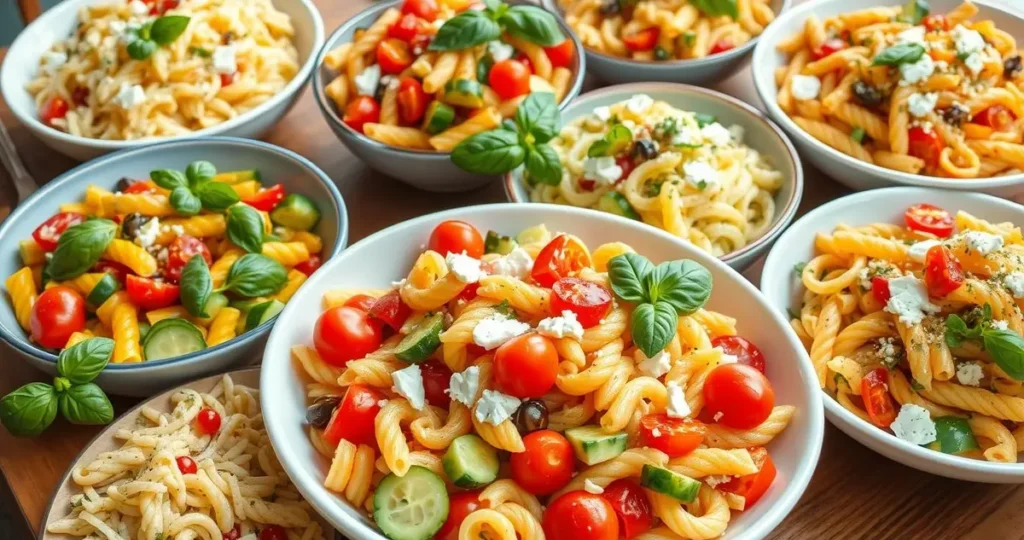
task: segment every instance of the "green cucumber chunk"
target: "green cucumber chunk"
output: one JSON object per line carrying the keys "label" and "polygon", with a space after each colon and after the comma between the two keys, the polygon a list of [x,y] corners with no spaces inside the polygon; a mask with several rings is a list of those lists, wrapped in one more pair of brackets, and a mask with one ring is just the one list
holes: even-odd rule
{"label": "green cucumber chunk", "polygon": [[588,465],[592,465],[613,459],[625,451],[628,444],[628,436],[624,433],[605,433],[599,426],[587,425],[566,430],[564,434],[571,444],[578,459]]}
{"label": "green cucumber chunk", "polygon": [[248,312],[255,306],[266,302],[270,299],[262,297],[259,298],[247,299],[232,301],[229,306],[239,310],[240,314],[236,327],[236,334],[243,334],[246,330],[246,324]]}
{"label": "green cucumber chunk", "polygon": [[293,193],[286,196],[270,213],[271,220],[274,224],[298,231],[308,231],[315,227],[321,217],[321,212],[315,203],[306,196],[297,193]]}
{"label": "green cucumber chunk", "polygon": [[604,136],[603,138],[593,142],[589,148],[587,153],[588,157],[616,156],[626,150],[633,143],[633,132],[623,124],[615,124],[611,128]]}
{"label": "green cucumber chunk", "polygon": [[254,306],[247,312],[246,319],[245,331],[249,331],[268,321],[281,312],[284,308],[285,304],[275,299]]}
{"label": "green cucumber chunk", "polygon": [[949,454],[961,454],[980,448],[966,418],[952,416],[934,418],[936,429],[936,440],[928,444],[927,448]]}
{"label": "green cucumber chunk", "polygon": [[251,180],[262,181],[261,176],[258,170],[252,169],[254,170],[247,170],[231,171],[219,173],[214,177],[214,181],[222,182],[230,184],[233,184]]}
{"label": "green cucumber chunk", "polygon": [[430,103],[426,112],[423,127],[424,131],[432,135],[439,133],[449,127],[454,120],[455,112],[452,107],[440,101],[436,100]]}
{"label": "green cucumber chunk", "polygon": [[442,464],[447,475],[457,487],[468,488],[482,487],[496,480],[499,470],[499,462],[496,450],[485,442],[477,435],[467,434],[453,440],[442,459]]}
{"label": "green cucumber chunk", "polygon": [[485,237],[485,253],[496,253],[502,255],[506,255],[512,252],[518,245],[516,241],[510,237],[501,235],[490,229]]}
{"label": "green cucumber chunk", "polygon": [[636,212],[626,198],[618,192],[612,191],[605,194],[598,200],[597,209],[602,211],[632,219],[637,220],[641,219],[640,215]]}
{"label": "green cucumber chunk", "polygon": [[697,497],[701,482],[663,467],[645,464],[642,470],[640,482],[642,486],[662,494],[669,496],[686,503],[693,502]]}
{"label": "green cucumber chunk", "polygon": [[703,128],[704,126],[712,124],[717,122],[717,117],[713,115],[701,113],[695,113],[695,119],[699,127]]}
{"label": "green cucumber chunk", "polygon": [[91,306],[98,307],[104,303],[112,294],[121,288],[120,282],[110,274],[105,274],[89,293],[86,299],[87,304]]}
{"label": "green cucumber chunk", "polygon": [[144,342],[150,331],[153,325],[145,321],[140,321],[139,324],[140,343]]}
{"label": "green cucumber chunk", "polygon": [[203,324],[208,326],[213,319],[223,308],[228,306],[229,300],[223,293],[212,293],[208,299],[204,307],[204,311],[209,317],[197,319],[203,323]]}
{"label": "green cucumber chunk", "polygon": [[150,328],[142,345],[146,361],[151,361],[175,357],[205,349],[207,345],[200,330],[189,321],[178,318],[167,318],[159,321]]}
{"label": "green cucumber chunk", "polygon": [[438,313],[425,318],[407,335],[400,341],[395,351],[395,356],[401,360],[412,363],[420,363],[426,361],[440,345],[440,335],[443,329],[443,314]]}
{"label": "green cucumber chunk", "polygon": [[450,105],[476,109],[483,106],[482,89],[480,83],[474,80],[466,79],[455,79],[448,82],[445,86],[443,97],[444,102]]}
{"label": "green cucumber chunk", "polygon": [[449,510],[449,499],[445,482],[436,474],[421,466],[412,466],[405,475],[400,477],[392,473],[382,479],[374,494],[373,507],[373,518],[383,533],[391,540],[428,540],[442,527],[448,516]]}

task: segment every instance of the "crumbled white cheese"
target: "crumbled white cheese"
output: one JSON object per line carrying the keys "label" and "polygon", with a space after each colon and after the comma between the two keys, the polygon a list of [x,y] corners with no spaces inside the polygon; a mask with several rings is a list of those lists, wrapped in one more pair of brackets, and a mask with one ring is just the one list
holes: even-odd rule
{"label": "crumbled white cheese", "polygon": [[123,109],[129,109],[144,102],[146,98],[144,89],[139,84],[131,85],[126,82],[122,82],[119,90],[117,94],[114,98],[114,102]]}
{"label": "crumbled white cheese", "polygon": [[725,483],[731,480],[731,477],[727,475],[710,475],[703,478],[703,482],[710,487],[714,488],[721,484]]}
{"label": "crumbled white cheese", "polygon": [[1024,272],[1014,272],[1009,274],[1004,278],[1003,283],[1004,285],[1015,298],[1024,298]]}
{"label": "crumbled white cheese", "polygon": [[236,51],[233,45],[226,46],[217,46],[214,50],[211,57],[215,72],[222,74],[231,74],[237,72]]}
{"label": "crumbled white cheese", "polygon": [[529,276],[534,263],[533,259],[527,251],[520,247],[516,247],[508,254],[490,263],[489,268],[490,273],[496,275],[504,275],[524,279]]}
{"label": "crumbled white cheese", "polygon": [[980,52],[985,49],[986,43],[983,37],[978,31],[967,28],[961,25],[958,25],[952,29],[952,35],[957,53],[960,55],[969,55],[973,53]]}
{"label": "crumbled white cheese", "polygon": [[964,60],[964,64],[973,75],[976,75],[980,73],[984,67],[984,61],[980,53],[975,52],[968,55]]}
{"label": "crumbled white cheese", "polygon": [[925,44],[925,38],[926,28],[923,26],[914,26],[897,34],[896,39],[898,43],[915,43],[924,46]]}
{"label": "crumbled white cheese", "polygon": [[901,322],[908,325],[920,324],[926,313],[937,313],[942,309],[929,301],[926,285],[922,281],[911,275],[890,279],[888,283],[891,296],[886,305],[885,311],[898,315]]}
{"label": "crumbled white cheese", "polygon": [[418,410],[424,410],[426,402],[422,374],[419,364],[413,364],[405,368],[392,372],[392,381],[394,385],[392,389],[397,393],[407,399],[412,407]]}
{"label": "crumbled white cheese", "polygon": [[1003,238],[999,235],[995,235],[980,231],[969,231],[963,235],[964,242],[969,249],[976,251],[982,255],[987,255],[1002,248],[1004,244]]}
{"label": "crumbled white cheese", "polygon": [[1002,330],[1008,330],[1008,322],[1005,320],[995,320],[990,323],[993,329]]}
{"label": "crumbled white cheese", "polygon": [[155,243],[161,232],[161,228],[158,217],[153,217],[141,225],[138,229],[134,242],[145,249],[151,248]]}
{"label": "crumbled white cheese", "polygon": [[670,381],[666,386],[668,393],[668,405],[666,412],[669,417],[678,418],[687,418],[692,412],[686,401],[683,389],[676,381]]}
{"label": "crumbled white cheese", "polygon": [[603,122],[607,122],[611,117],[611,112],[609,106],[598,106],[593,111],[594,116],[599,120]]}
{"label": "crumbled white cheese", "polygon": [[935,240],[925,240],[912,244],[909,248],[909,255],[912,260],[919,263],[924,263],[928,251],[933,247],[942,243]]}
{"label": "crumbled white cheese", "polygon": [[[644,355],[644,359],[638,365],[639,370],[644,374],[655,378],[659,378],[671,370],[672,363],[670,354],[666,351],[662,350],[652,357],[648,358]],[[640,352],[641,356],[644,353]]]}
{"label": "crumbled white cheese", "polygon": [[934,110],[939,96],[936,92],[924,93],[926,94],[916,93],[912,94],[908,99],[908,111],[915,117],[923,117]]}
{"label": "crumbled white cheese", "polygon": [[726,128],[717,122],[713,122],[701,128],[701,134],[705,140],[716,146],[728,146],[732,141],[732,135]]}
{"label": "crumbled white cheese", "polygon": [[604,488],[592,481],[591,479],[587,478],[584,483],[584,490],[589,493],[599,495],[604,492]]}
{"label": "crumbled white cheese", "polygon": [[353,79],[358,95],[374,96],[377,90],[381,76],[381,70],[379,64],[373,64],[365,69]]}
{"label": "crumbled white cheese", "polygon": [[645,94],[635,94],[625,103],[625,108],[636,115],[641,115],[647,112],[655,101],[649,96]]}
{"label": "crumbled white cheese", "polygon": [[984,375],[983,369],[978,363],[972,362],[964,362],[957,367],[956,374],[957,379],[962,385],[971,386],[979,386],[980,382]]}
{"label": "crumbled white cheese", "polygon": [[570,337],[582,342],[584,329],[578,321],[575,313],[568,310],[563,310],[560,317],[549,317],[541,320],[538,324],[537,331],[542,335],[558,339],[566,337]]}
{"label": "crumbled white cheese", "polygon": [[109,23],[108,28],[111,35],[118,38],[122,38],[127,31],[127,23],[123,21],[118,20],[114,20]]}
{"label": "crumbled white cheese", "polygon": [[902,406],[896,419],[890,426],[896,437],[916,445],[922,445],[930,443],[936,440],[936,427],[934,422],[930,417],[929,411],[921,406],[907,403]]}
{"label": "crumbled white cheese", "polygon": [[55,74],[57,70],[67,62],[68,58],[66,53],[58,51],[48,51],[43,54],[44,65],[43,66],[46,72],[51,75]]}
{"label": "crumbled white cheese", "polygon": [[462,372],[454,372],[451,376],[449,384],[449,388],[445,391],[452,399],[469,407],[473,406],[479,386],[480,368],[477,366],[471,366]]}
{"label": "crumbled white cheese", "polygon": [[794,98],[798,100],[811,100],[815,99],[819,96],[821,88],[821,81],[816,76],[810,75],[795,75],[792,79],[790,89]]}
{"label": "crumbled white cheese", "polygon": [[488,51],[495,63],[510,59],[514,53],[514,47],[499,40],[493,40],[487,43],[487,47]]}
{"label": "crumbled white cheese", "polygon": [[703,144],[703,136],[698,130],[692,129],[688,126],[684,125],[679,127],[678,131],[671,139],[671,144],[677,146],[698,147]]}
{"label": "crumbled white cheese", "polygon": [[131,14],[137,17],[141,17],[149,14],[150,8],[144,2],[137,0],[133,0],[129,3],[129,7]]}
{"label": "crumbled white cheese", "polygon": [[529,331],[530,325],[507,317],[501,313],[496,313],[478,322],[472,333],[474,343],[487,350],[492,350],[512,339]]}
{"label": "crumbled white cheese", "polygon": [[444,262],[448,264],[448,269],[460,281],[464,283],[475,283],[488,274],[481,267],[480,259],[475,259],[464,252],[460,253],[450,253],[444,258]]}
{"label": "crumbled white cheese", "polygon": [[931,76],[935,69],[935,63],[929,54],[924,54],[917,62],[900,64],[899,68],[901,75],[902,83],[913,84],[924,80]]}
{"label": "crumbled white cheese", "polygon": [[168,249],[165,247],[160,247],[155,256],[159,264],[164,264],[168,261],[169,253]]}
{"label": "crumbled white cheese", "polygon": [[609,185],[613,184],[622,176],[623,170],[616,162],[614,157],[606,156],[600,157],[587,157],[584,161],[584,178],[595,181],[600,184],[605,184]]}
{"label": "crumbled white cheese", "polygon": [[510,418],[519,406],[521,402],[518,398],[504,394],[498,391],[485,389],[475,408],[475,416],[478,421],[495,425],[499,425]]}
{"label": "crumbled white cheese", "polygon": [[745,136],[745,128],[737,124],[733,124],[727,129],[733,142],[737,143],[741,143]]}
{"label": "crumbled white cheese", "polygon": [[684,177],[687,183],[698,189],[703,190],[710,186],[718,184],[719,180],[719,175],[717,170],[707,162],[702,160],[695,160],[684,163],[683,170]]}

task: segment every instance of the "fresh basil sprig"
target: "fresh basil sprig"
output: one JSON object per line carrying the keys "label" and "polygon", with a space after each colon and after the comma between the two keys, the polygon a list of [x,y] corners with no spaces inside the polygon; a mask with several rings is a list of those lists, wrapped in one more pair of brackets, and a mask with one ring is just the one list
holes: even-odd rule
{"label": "fresh basil sprig", "polygon": [[151,170],[150,179],[160,187],[171,191],[169,202],[177,213],[188,216],[196,215],[203,209],[221,211],[240,201],[238,194],[228,185],[212,181],[216,173],[216,168],[210,162],[201,160],[190,163],[183,172],[170,169]]}
{"label": "fresh basil sprig", "polygon": [[898,43],[883,50],[879,54],[875,56],[872,62],[873,67],[882,65],[891,66],[896,66],[904,64],[917,62],[924,55],[925,51],[924,47],[918,43],[902,42],[904,43]]}
{"label": "fresh basil sprig", "polygon": [[238,259],[231,267],[223,287],[214,292],[230,291],[241,296],[251,298],[269,295],[278,291],[287,282],[287,273],[285,269],[280,263],[261,254],[249,253]]}
{"label": "fresh basil sprig", "polygon": [[156,51],[158,47],[172,43],[184,32],[188,25],[191,17],[180,15],[168,15],[157,18],[153,21],[142,26],[137,32],[136,37],[127,45],[127,51],[130,57],[137,60],[144,60],[148,58]]}
{"label": "fresh basil sprig", "polygon": [[62,281],[74,278],[84,273],[97,263],[116,234],[117,226],[113,221],[105,219],[91,219],[68,228],[59,238],[57,247],[50,261],[46,266],[48,276],[51,280]]}
{"label": "fresh basil sprig", "polygon": [[635,343],[648,357],[652,357],[668,345],[677,330],[679,316],[692,314],[705,305],[710,296],[712,288],[712,277],[709,271],[697,262],[690,260],[681,260],[662,263],[656,266],[643,256],[635,253],[627,253],[612,258],[608,264],[608,272],[613,292],[622,300],[636,304],[631,317],[631,334]]}
{"label": "fresh basil sprig", "polygon": [[173,189],[169,197],[169,202],[172,207],[179,214],[185,216],[193,216],[198,214],[202,208],[202,202],[187,186],[180,186]]}
{"label": "fresh basil sprig", "polygon": [[438,30],[428,49],[435,51],[461,50],[492,41],[500,38],[503,32],[545,47],[557,45],[566,39],[553,15],[542,8],[523,5],[511,6],[496,0],[485,1],[486,8],[482,11],[468,10],[446,21]]}
{"label": "fresh basil sprig", "polygon": [[738,4],[737,0],[691,0],[691,4],[707,16],[713,17],[725,15],[735,20],[738,18]]}
{"label": "fresh basil sprig", "polygon": [[236,204],[227,209],[227,236],[234,244],[244,249],[248,252],[258,254],[262,252],[264,229],[264,221],[259,212],[250,206],[243,204]]}
{"label": "fresh basil sprig", "polygon": [[114,340],[107,338],[90,338],[62,351],[58,358],[57,367],[58,375],[52,384],[37,382],[26,384],[0,399],[0,421],[11,434],[17,436],[35,436],[43,432],[54,420],[58,410],[73,424],[95,425],[108,424],[113,420],[113,408],[108,398],[98,386],[91,382],[106,366],[113,352]]}
{"label": "fresh basil sprig", "polygon": [[179,281],[181,285],[180,296],[182,304],[191,315],[204,318],[210,317],[205,310],[206,303],[213,292],[212,278],[204,257],[195,254],[185,265],[182,270]]}
{"label": "fresh basil sprig", "polygon": [[994,327],[991,322],[991,307],[986,304],[986,309],[978,322],[971,325],[957,314],[948,315],[945,324],[945,342],[952,347],[957,347],[964,341],[971,340],[980,341],[995,363],[1014,380],[1024,380],[1024,337],[1012,331]]}

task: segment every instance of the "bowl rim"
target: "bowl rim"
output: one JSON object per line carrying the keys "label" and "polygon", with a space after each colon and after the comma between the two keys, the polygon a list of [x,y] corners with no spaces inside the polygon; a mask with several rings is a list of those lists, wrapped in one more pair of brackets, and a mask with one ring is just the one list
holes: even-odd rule
{"label": "bowl rim", "polygon": [[[795,395],[805,395],[808,407],[797,412],[805,416],[809,437],[793,445],[795,451],[806,454],[793,471],[772,509],[760,520],[753,523],[743,537],[762,538],[777,527],[792,510],[805,492],[812,478],[821,454],[824,436],[824,420],[822,412],[822,399],[809,357],[793,331],[785,331],[781,338],[791,349],[799,353],[793,367],[800,374]],[[496,203],[467,206],[440,211],[400,222],[380,230],[356,242],[353,248],[379,241],[397,228],[413,230],[447,219],[467,219],[466,214],[489,210],[504,210],[535,213],[540,222],[545,214],[570,214],[580,218],[601,221],[611,221],[615,226],[635,230],[638,234],[659,236],[664,240],[676,244],[683,252],[692,250],[718,270],[730,277],[734,285],[765,307],[777,325],[788,329],[788,322],[766,302],[758,289],[739,272],[722,261],[663,230],[640,226],[636,221],[619,216],[565,205],[533,207],[509,203]],[[265,415],[268,435],[286,473],[303,496],[317,512],[333,525],[329,516],[334,514],[322,505],[317,493],[308,493],[311,488],[305,483],[294,480],[306,476],[298,467],[297,460],[287,458],[280,451],[282,434],[275,415]],[[359,538],[383,538],[377,530],[344,514],[340,519],[348,526],[344,532]],[[272,330],[263,353],[264,362],[286,362],[293,367],[289,360],[273,359],[272,348],[281,337]],[[330,280],[332,265],[341,266],[345,257],[338,257],[325,264],[327,271],[319,273],[310,279]],[[270,378],[268,369],[262,369],[260,386],[282,383],[278,380]],[[271,392],[260,392],[261,408],[270,410],[268,401]],[[298,301],[286,307],[284,314],[290,309],[300,309]],[[302,295],[314,287],[304,287],[296,295]],[[286,343],[278,348],[288,348],[294,343]],[[318,482],[317,489],[324,489]]]}
{"label": "bowl rim", "polygon": [[[31,40],[30,30],[36,27],[42,27],[65,16],[67,12],[76,12],[82,6],[102,3],[103,0],[68,0],[50,9],[24,28],[10,46],[0,70],[0,90],[18,121],[40,136],[50,137],[62,143],[107,152],[150,145],[172,140],[185,140],[203,136],[216,136],[249,123],[291,98],[297,98],[305,85],[315,64],[316,54],[324,41],[324,26],[322,17],[311,0],[290,0],[303,7],[313,23],[313,39],[308,56],[294,76],[284,87],[258,106],[235,117],[209,127],[193,131],[185,135],[127,140],[113,140],[89,138],[65,132],[42,123],[32,111],[10,105],[12,101],[6,97],[10,92],[26,92],[23,85],[28,80],[20,80],[12,71],[11,58],[21,55],[20,48]],[[3,83],[10,80],[10,85]]]}
{"label": "bowl rim", "polygon": [[[36,201],[51,197],[51,193],[58,191],[68,179],[104,165],[110,161],[138,154],[160,152],[168,147],[185,146],[197,144],[206,145],[249,146],[278,155],[296,162],[311,173],[326,187],[331,195],[330,201],[338,215],[335,245],[329,246],[332,258],[346,248],[348,237],[348,215],[346,206],[339,190],[329,176],[310,160],[290,150],[266,142],[235,137],[217,136],[176,139],[141,147],[124,149],[95,159],[77,166],[53,179],[19,204],[0,226],[0,239],[7,234]],[[148,362],[121,364],[108,364],[103,371],[121,372],[139,371],[181,362],[191,362],[238,344],[266,332],[278,320],[276,315],[253,329],[225,342],[194,352],[170,358]],[[51,364],[56,364],[58,356],[31,343],[28,339],[13,332],[0,323],[0,339],[24,354]]]}
{"label": "bowl rim", "polygon": [[[786,158],[790,163],[794,172],[792,193],[779,212],[779,218],[774,225],[765,230],[756,240],[739,249],[717,258],[727,264],[738,261],[756,252],[774,241],[792,222],[801,202],[804,188],[804,173],[801,159],[794,145],[785,132],[762,111],[735,97],[708,88],[680,83],[652,82],[637,82],[604,87],[578,96],[571,105],[575,107],[585,105],[587,101],[612,94],[656,90],[675,91],[681,95],[690,94],[701,94],[721,102],[725,105],[749,116],[754,123],[759,122],[768,128],[781,142],[788,151]],[[517,181],[511,171],[503,176],[503,183],[507,199],[514,203],[545,204],[521,199],[516,192],[515,185]],[[663,230],[648,224],[645,224],[654,229]]]}
{"label": "bowl rim", "polygon": [[[811,229],[818,220],[839,208],[847,208],[858,205],[862,206],[874,200],[895,197],[919,200],[926,196],[940,195],[978,201],[984,204],[1015,211],[1024,215],[1024,206],[995,196],[983,193],[965,193],[939,189],[908,186],[896,186],[852,193],[827,202],[797,219],[780,237],[766,259],[762,271],[759,289],[762,293],[762,297],[776,313],[784,312],[787,306],[774,305],[768,282],[788,278],[794,263],[793,257],[784,251],[786,244],[805,230],[813,233],[817,231]],[[863,420],[841,406],[836,400],[819,389],[826,414],[830,421],[845,432],[847,426],[857,434],[850,434],[858,443],[879,454],[885,454],[860,441],[861,437],[871,440],[909,458],[937,464],[950,469],[962,471],[969,474],[987,474],[1024,479],[1024,463],[997,463],[946,454],[915,445],[887,433]]]}
{"label": "bowl rim", "polygon": [[[334,131],[364,145],[400,156],[418,156],[426,159],[435,158],[443,158],[447,160],[451,153],[429,150],[402,148],[379,142],[353,129],[340,119],[332,99],[326,96],[321,69],[324,57],[334,48],[341,35],[387,9],[402,4],[405,0],[388,0],[373,3],[367,8],[352,16],[338,27],[322,42],[320,52],[316,56],[315,68],[312,74],[312,88],[315,100],[324,118]],[[582,88],[586,72],[586,55],[576,54],[579,65],[573,76],[573,82],[558,106],[559,112],[568,106],[579,94]],[[577,51],[582,50],[582,44],[577,36],[562,18],[555,16],[561,29],[573,43]],[[528,0],[505,0],[511,4],[536,5]]]}
{"label": "bowl rim", "polygon": [[[912,174],[885,168],[875,164],[863,162],[836,150],[811,136],[794,122],[790,116],[783,111],[774,98],[774,76],[766,73],[772,64],[766,61],[769,56],[775,54],[775,47],[783,37],[783,27],[792,20],[798,20],[849,0],[816,0],[807,2],[779,15],[765,30],[754,49],[751,68],[754,87],[758,96],[764,104],[768,115],[800,144],[812,146],[813,150],[823,154],[828,161],[837,161],[858,171],[882,179],[889,184],[922,187],[942,188],[947,190],[966,191],[1024,185],[1024,172],[1011,175],[981,178],[947,179],[918,174]],[[1011,11],[1012,6],[999,4],[990,0],[971,0],[976,4],[996,11],[1007,17],[1019,19],[1023,16]],[[896,0],[886,0],[883,4],[887,6],[897,4]]]}

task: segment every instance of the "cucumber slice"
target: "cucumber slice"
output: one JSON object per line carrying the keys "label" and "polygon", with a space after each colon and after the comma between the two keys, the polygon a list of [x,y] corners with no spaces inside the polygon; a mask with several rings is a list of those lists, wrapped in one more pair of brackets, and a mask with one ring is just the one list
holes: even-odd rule
{"label": "cucumber slice", "polygon": [[950,416],[934,418],[936,429],[936,440],[926,446],[931,449],[949,454],[962,454],[979,448],[976,439],[968,422],[965,418]]}
{"label": "cucumber slice", "polygon": [[178,318],[167,318],[159,321],[151,327],[142,344],[146,361],[151,361],[175,357],[205,349],[207,345],[200,330],[189,321]]}
{"label": "cucumber slice", "polygon": [[209,316],[206,318],[199,318],[198,320],[204,325],[208,325],[222,308],[227,307],[229,302],[226,296],[220,293],[212,293],[208,299],[204,307],[204,311]]}
{"label": "cucumber slice", "polygon": [[474,80],[466,79],[455,79],[450,81],[445,85],[443,101],[450,105],[476,109],[483,106],[482,89],[480,83]]}
{"label": "cucumber slice", "polygon": [[270,213],[271,220],[275,225],[283,226],[296,231],[308,231],[315,227],[321,217],[321,213],[316,204],[306,196],[297,193],[293,193],[286,196]]}
{"label": "cucumber slice", "polygon": [[518,245],[516,241],[510,237],[501,235],[491,229],[486,235],[485,244],[485,252],[506,255],[512,252]]}
{"label": "cucumber slice", "polygon": [[267,298],[260,297],[251,299],[239,300],[231,302],[229,306],[239,310],[240,314],[236,327],[236,334],[243,334],[246,330],[246,324],[248,312],[255,306],[269,301],[269,299]]}
{"label": "cucumber slice", "polygon": [[145,321],[140,321],[139,323],[140,343],[144,342],[150,331],[153,325]]}
{"label": "cucumber slice", "polygon": [[588,465],[592,465],[613,459],[625,451],[628,443],[626,433],[606,433],[598,426],[589,425],[566,430],[564,434],[571,444],[578,459]]}
{"label": "cucumber slice", "polygon": [[214,177],[214,181],[222,182],[232,184],[248,181],[262,181],[261,176],[258,170],[252,169],[254,170],[247,170],[231,171],[219,173]]}
{"label": "cucumber slice", "polygon": [[641,220],[640,216],[633,208],[625,197],[619,193],[613,191],[605,194],[600,198],[597,205],[597,209],[606,212],[636,220]]}
{"label": "cucumber slice", "polygon": [[404,476],[400,477],[392,473],[383,478],[374,493],[373,518],[384,534],[391,540],[428,540],[443,526],[449,512],[449,500],[445,482],[436,474],[421,466],[412,466]]}
{"label": "cucumber slice", "polygon": [[86,299],[87,304],[94,307],[100,306],[115,292],[121,288],[120,282],[110,274],[105,274],[93,288]]}
{"label": "cucumber slice", "polygon": [[278,314],[284,309],[285,304],[275,299],[254,306],[247,312],[246,319],[245,331],[249,331],[257,327]]}
{"label": "cucumber slice", "polygon": [[423,125],[423,129],[428,133],[433,135],[441,132],[448,128],[454,120],[455,112],[452,107],[440,101],[435,100],[428,106]]}
{"label": "cucumber slice", "polygon": [[395,350],[395,356],[401,360],[412,363],[420,363],[426,361],[430,356],[440,345],[440,334],[443,328],[443,314],[438,313],[424,319],[414,330],[402,339]]}
{"label": "cucumber slice", "polygon": [[668,469],[648,464],[645,464],[642,470],[640,482],[642,486],[674,498],[686,503],[693,502],[697,497],[701,482]]}
{"label": "cucumber slice", "polygon": [[467,434],[453,440],[442,459],[442,464],[447,475],[457,487],[468,488],[482,487],[494,481],[497,477],[499,470],[499,462],[496,450],[474,434]]}
{"label": "cucumber slice", "polygon": [[554,87],[545,79],[537,75],[531,75],[529,81],[530,92],[547,93],[555,93]]}

